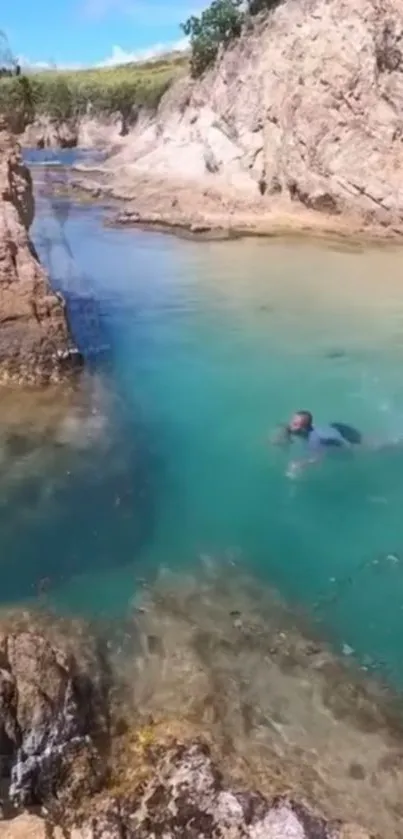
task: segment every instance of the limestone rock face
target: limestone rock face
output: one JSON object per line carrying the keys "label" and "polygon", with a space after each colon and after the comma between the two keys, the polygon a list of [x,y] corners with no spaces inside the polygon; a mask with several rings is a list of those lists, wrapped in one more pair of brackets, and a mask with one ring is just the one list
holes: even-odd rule
{"label": "limestone rock face", "polygon": [[78,140],[78,127],[74,121],[63,121],[53,120],[48,117],[37,117],[33,122],[27,126],[21,139],[24,146],[35,148],[73,148],[77,146]]}
{"label": "limestone rock face", "polygon": [[251,207],[299,206],[334,215],[350,214],[365,222],[400,228],[403,214],[403,0],[358,0],[353,5],[345,0],[284,0],[268,16],[254,19],[238,41],[220,57],[215,66],[200,81],[181,80],[164,96],[156,120],[139,122],[119,155],[111,159],[111,168],[128,184],[131,175],[152,171],[154,177],[193,181],[244,197]]}
{"label": "limestone rock face", "polygon": [[51,289],[45,272],[39,262],[29,237],[28,231],[34,215],[34,203],[31,178],[28,170],[22,161],[19,147],[12,135],[0,125],[0,383],[22,383],[42,384],[61,380],[83,363],[81,357],[74,345],[70,335],[63,302]]}

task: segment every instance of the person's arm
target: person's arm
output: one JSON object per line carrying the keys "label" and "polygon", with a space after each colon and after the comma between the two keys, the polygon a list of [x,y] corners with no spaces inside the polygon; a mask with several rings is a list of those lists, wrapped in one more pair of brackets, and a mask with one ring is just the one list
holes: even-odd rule
{"label": "person's arm", "polygon": [[270,441],[272,445],[281,446],[285,447],[290,445],[293,441],[287,425],[280,425],[277,429],[270,437]]}
{"label": "person's arm", "polygon": [[314,437],[307,441],[307,453],[305,457],[290,462],[286,473],[288,477],[293,477],[307,467],[321,462],[324,454],[323,446],[321,446],[320,441]]}
{"label": "person's arm", "polygon": [[316,455],[298,460],[290,461],[286,474],[287,476],[292,477],[301,472],[308,467],[319,463],[322,461],[323,453],[318,452]]}

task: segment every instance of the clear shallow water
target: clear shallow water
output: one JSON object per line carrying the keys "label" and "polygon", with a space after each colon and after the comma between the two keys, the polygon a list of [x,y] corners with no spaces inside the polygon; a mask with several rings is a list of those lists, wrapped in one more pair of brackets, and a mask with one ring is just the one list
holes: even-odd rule
{"label": "clear shallow water", "polygon": [[[365,455],[352,461],[329,461],[294,482],[285,476],[286,456],[267,444],[267,434],[295,408],[310,408],[321,422],[338,419],[358,425],[365,432],[388,440],[403,432],[403,296],[401,251],[346,251],[298,242],[193,243],[157,234],[103,228],[101,209],[70,207],[62,227],[72,253],[67,254],[51,207],[40,201],[33,236],[58,285],[77,301],[83,295],[97,300],[93,310],[100,342],[109,346],[106,386],[113,391],[114,408],[110,418],[115,442],[102,456],[95,452],[86,477],[72,464],[66,492],[60,496],[57,515],[45,504],[29,528],[19,528],[17,511],[12,531],[13,567],[7,566],[8,590],[2,597],[26,598],[26,565],[32,578],[56,577],[52,598],[59,607],[97,614],[122,614],[136,590],[137,581],[162,565],[187,568],[200,554],[236,554],[256,574],[323,621],[338,645],[349,644],[361,658],[369,655],[393,680],[403,683],[401,648],[403,635],[403,450]],[[90,342],[79,306],[73,312],[73,325],[83,349]]]}
{"label": "clear shallow water", "polygon": [[24,159],[30,165],[49,166],[54,165],[59,166],[63,165],[68,166],[89,161],[93,163],[104,159],[105,155],[102,151],[98,151],[81,149],[57,149],[50,148],[46,149],[28,149],[24,150]]}

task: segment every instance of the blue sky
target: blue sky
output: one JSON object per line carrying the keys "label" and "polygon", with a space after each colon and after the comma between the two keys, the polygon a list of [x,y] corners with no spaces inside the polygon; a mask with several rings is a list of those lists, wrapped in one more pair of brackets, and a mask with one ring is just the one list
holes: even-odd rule
{"label": "blue sky", "polygon": [[6,37],[13,54],[25,63],[34,65],[52,63],[58,66],[84,66],[118,62],[157,53],[167,48],[184,46],[184,40],[180,25],[189,15],[200,10],[204,4],[188,0],[36,0],[12,0],[1,4],[0,28]]}

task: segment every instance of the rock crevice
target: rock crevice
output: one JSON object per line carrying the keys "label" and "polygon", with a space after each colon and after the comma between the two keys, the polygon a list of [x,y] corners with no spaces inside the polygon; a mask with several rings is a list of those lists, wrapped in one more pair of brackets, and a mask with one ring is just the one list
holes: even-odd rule
{"label": "rock crevice", "polygon": [[82,359],[70,335],[64,307],[58,296],[51,290],[47,275],[39,262],[33,245],[29,237],[29,229],[34,217],[34,202],[31,176],[21,157],[19,146],[12,135],[0,124],[0,384],[18,383],[29,384],[41,384],[60,381],[82,364]]}

